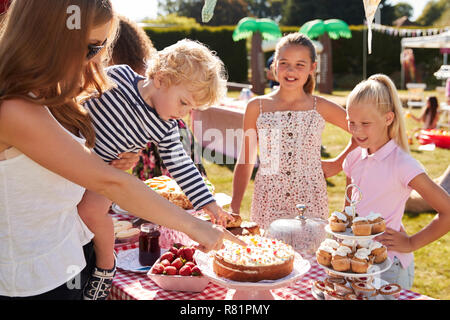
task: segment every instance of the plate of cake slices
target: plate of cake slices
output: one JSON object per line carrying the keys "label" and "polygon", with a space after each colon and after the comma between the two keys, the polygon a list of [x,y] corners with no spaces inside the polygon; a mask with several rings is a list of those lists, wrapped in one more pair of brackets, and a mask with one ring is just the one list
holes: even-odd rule
{"label": "plate of cake slices", "polygon": [[316,258],[319,265],[330,273],[341,276],[353,276],[358,277],[375,275],[386,271],[391,267],[392,262],[387,255],[387,248],[379,242],[374,240],[365,240],[355,241],[346,239],[339,241],[332,239],[325,239],[316,252]]}
{"label": "plate of cake slices", "polygon": [[287,286],[291,283],[296,281],[310,269],[310,263],[299,254],[293,250],[291,246],[278,240],[264,237],[257,235],[247,235],[238,237],[249,245],[245,247],[224,239],[224,248],[208,254],[196,251],[196,260],[204,275],[208,276],[212,282],[229,288],[240,289],[268,290]]}
{"label": "plate of cake slices", "polygon": [[402,289],[398,284],[390,284],[384,280],[378,277],[358,277],[360,278],[342,277],[338,278],[334,277],[328,277],[324,279],[312,282],[311,293],[316,300],[397,300]]}

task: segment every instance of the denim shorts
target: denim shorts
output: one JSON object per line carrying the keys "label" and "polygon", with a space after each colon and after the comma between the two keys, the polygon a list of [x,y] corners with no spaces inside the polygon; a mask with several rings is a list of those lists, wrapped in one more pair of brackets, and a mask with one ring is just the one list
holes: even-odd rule
{"label": "denim shorts", "polygon": [[403,268],[398,258],[394,256],[392,267],[385,272],[379,277],[389,283],[395,283],[399,285],[404,289],[408,290],[412,287],[414,279],[414,262],[413,260],[407,268]]}

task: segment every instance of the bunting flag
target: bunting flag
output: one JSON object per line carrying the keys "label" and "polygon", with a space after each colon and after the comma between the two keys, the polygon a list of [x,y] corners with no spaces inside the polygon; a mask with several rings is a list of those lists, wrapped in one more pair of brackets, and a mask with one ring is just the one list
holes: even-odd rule
{"label": "bunting flag", "polygon": [[409,28],[399,28],[372,23],[372,29],[376,31],[386,33],[393,36],[408,37],[414,37],[434,35],[442,33],[450,30],[450,27],[434,28],[411,29]]}
{"label": "bunting flag", "polygon": [[364,7],[366,19],[367,27],[368,25],[368,53],[371,54],[372,34],[372,23],[378,6],[381,0],[363,0]]}

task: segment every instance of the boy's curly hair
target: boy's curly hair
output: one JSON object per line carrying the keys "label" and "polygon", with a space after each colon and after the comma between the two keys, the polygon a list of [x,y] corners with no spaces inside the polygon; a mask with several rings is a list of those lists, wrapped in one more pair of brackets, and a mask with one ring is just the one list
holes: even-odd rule
{"label": "boy's curly hair", "polygon": [[118,65],[119,64],[127,64],[138,74],[144,75],[147,67],[147,62],[156,52],[152,42],[144,30],[135,22],[123,16],[119,16],[120,27],[119,28],[119,34],[114,46],[110,64]]}
{"label": "boy's curly hair", "polygon": [[178,85],[181,83],[188,83],[189,89],[192,93],[198,108],[205,108],[216,103],[225,96],[227,77],[223,62],[217,57],[216,53],[212,51],[200,42],[187,39],[183,39],[159,52],[152,59],[147,70],[146,76],[152,80],[157,73],[161,77],[163,85],[167,86]]}

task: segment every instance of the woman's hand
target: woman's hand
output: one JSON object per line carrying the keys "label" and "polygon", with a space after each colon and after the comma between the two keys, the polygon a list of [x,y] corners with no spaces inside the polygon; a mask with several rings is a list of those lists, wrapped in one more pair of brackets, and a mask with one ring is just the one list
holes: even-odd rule
{"label": "woman's hand", "polygon": [[221,226],[226,227],[228,221],[233,221],[235,220],[231,213],[227,212],[214,201],[214,202],[209,203],[202,208],[210,217],[213,224],[217,224]]}
{"label": "woman's hand", "polygon": [[207,252],[213,250],[220,250],[223,246],[223,240],[229,240],[238,244],[242,246],[247,246],[246,243],[235,236],[229,231],[222,226],[198,219],[198,222],[196,222],[196,230],[195,234],[190,237],[194,240],[200,244],[196,248],[202,251]]}
{"label": "woman's hand", "polygon": [[410,238],[406,232],[402,227],[400,231],[396,231],[390,228],[386,228],[385,232],[381,235],[374,239],[380,242],[387,247],[388,250],[395,250],[393,251],[408,253],[414,251],[411,245]]}
{"label": "woman's hand", "polygon": [[134,167],[134,166],[139,160],[141,155],[141,151],[137,153],[127,152],[119,154],[119,159],[118,159],[111,161],[111,165],[116,168],[125,171],[130,169]]}

